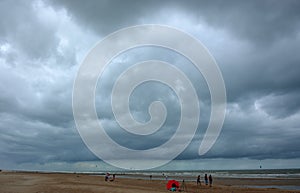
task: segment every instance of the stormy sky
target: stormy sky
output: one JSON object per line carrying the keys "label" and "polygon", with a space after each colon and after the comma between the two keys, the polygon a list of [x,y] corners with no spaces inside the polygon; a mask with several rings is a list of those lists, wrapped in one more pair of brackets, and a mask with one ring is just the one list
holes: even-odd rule
{"label": "stormy sky", "polygon": [[210,95],[206,84],[201,74],[197,74],[188,60],[178,54],[163,48],[144,47],[139,49],[133,49],[121,54],[113,60],[97,86],[95,102],[98,114],[109,135],[120,144],[129,148],[146,149],[155,147],[163,143],[171,137],[179,122],[180,110],[175,93],[168,87],[150,82],[142,85],[131,94],[130,105],[134,118],[142,122],[149,121],[148,107],[154,100],[159,100],[166,104],[168,115],[162,129],[149,136],[137,136],[128,134],[121,129],[114,118],[111,108],[110,96],[113,83],[122,72],[131,65],[141,61],[153,59],[166,61],[177,66],[185,64],[182,70],[191,80],[199,96],[201,110],[200,123],[195,136],[189,146],[171,163],[163,167],[167,169],[241,169],[258,168],[260,164],[265,168],[291,168],[300,167],[300,27],[300,2],[291,0],[283,1],[263,1],[259,0],[245,1],[168,1],[133,1],[104,0],[98,1],[58,1],[52,0],[18,1],[0,0],[0,169],[50,170],[104,170],[111,167],[102,162],[86,147],[76,128],[72,111],[72,95],[73,83],[81,63],[92,47],[109,34],[125,27],[142,24],[158,24],[172,26],[190,34],[203,43],[217,61],[225,82],[227,98],[226,116],[222,131],[217,141],[209,152],[203,156],[198,156],[198,149],[208,124],[210,111]]}

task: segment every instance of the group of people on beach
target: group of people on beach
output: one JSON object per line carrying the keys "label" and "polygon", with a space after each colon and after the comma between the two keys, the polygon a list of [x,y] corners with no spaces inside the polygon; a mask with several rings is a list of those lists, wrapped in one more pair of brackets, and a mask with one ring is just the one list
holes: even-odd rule
{"label": "group of people on beach", "polygon": [[112,179],[110,173],[107,172],[105,176],[105,181],[114,181],[115,179],[115,174],[112,175]]}
{"label": "group of people on beach", "polygon": [[[208,185],[209,182],[209,186],[212,187],[212,183],[213,181],[211,173],[209,176],[206,174],[205,173],[204,179],[205,185]],[[198,175],[197,180],[197,185],[200,185],[201,187],[201,179],[200,175]]]}

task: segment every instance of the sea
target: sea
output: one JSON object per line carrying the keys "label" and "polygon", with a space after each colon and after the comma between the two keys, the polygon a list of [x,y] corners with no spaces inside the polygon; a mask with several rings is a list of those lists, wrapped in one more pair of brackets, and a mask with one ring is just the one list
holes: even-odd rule
{"label": "sea", "polygon": [[[200,170],[182,171],[178,170],[174,171],[115,171],[111,173],[113,173],[121,175],[135,176],[139,176],[139,178],[143,176],[148,179],[151,174],[153,178],[160,180],[167,177],[181,177],[179,178],[186,177],[187,179],[190,177],[194,178],[199,175],[204,176],[204,174],[210,174],[215,177],[222,178],[289,178],[300,179],[300,169],[258,169],[254,170]],[[106,171],[104,172],[99,172],[103,174],[110,171]],[[94,172],[98,174],[100,173],[98,172]]]}

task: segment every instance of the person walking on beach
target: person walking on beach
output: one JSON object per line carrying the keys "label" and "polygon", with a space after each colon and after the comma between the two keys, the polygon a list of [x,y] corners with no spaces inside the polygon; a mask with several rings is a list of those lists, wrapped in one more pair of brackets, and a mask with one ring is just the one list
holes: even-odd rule
{"label": "person walking on beach", "polygon": [[208,178],[206,173],[204,177],[205,183],[207,186],[208,184]]}
{"label": "person walking on beach", "polygon": [[187,189],[186,184],[185,186],[185,181],[183,178],[181,186],[178,190],[178,191],[182,192],[180,191],[184,191],[188,192]]}
{"label": "person walking on beach", "polygon": [[197,186],[199,184],[201,187],[200,175],[198,175],[197,180]]}
{"label": "person walking on beach", "polygon": [[213,180],[211,175],[209,175],[209,182],[211,188],[212,186],[212,182]]}
{"label": "person walking on beach", "polygon": [[110,176],[111,175],[107,172],[105,176],[105,181],[108,181]]}
{"label": "person walking on beach", "polygon": [[113,174],[113,178],[111,179],[110,180],[110,181],[114,181],[115,179],[115,174]]}

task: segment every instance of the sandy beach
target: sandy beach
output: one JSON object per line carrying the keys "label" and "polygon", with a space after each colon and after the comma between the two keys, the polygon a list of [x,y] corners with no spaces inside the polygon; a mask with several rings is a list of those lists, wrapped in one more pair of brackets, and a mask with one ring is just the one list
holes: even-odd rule
{"label": "sandy beach", "polygon": [[[18,172],[17,172],[8,172],[2,171],[0,174],[0,193],[15,193],[19,192],[26,193],[54,193],[52,192],[61,193],[103,193],[140,193],[169,192],[166,188],[166,180],[143,180],[138,177],[135,179],[127,178],[123,176],[119,178],[117,177],[115,181],[109,182],[104,181],[104,176],[100,176],[83,174],[73,174],[51,173]],[[277,193],[282,192],[288,193],[296,192],[300,192],[299,190],[284,190],[273,188],[253,188],[248,186],[300,186],[300,179],[246,179],[226,178],[216,178],[214,181],[213,187],[209,187],[204,185],[198,187],[195,182],[185,182],[185,192],[221,193],[227,192],[232,193],[244,192],[247,193],[273,192]]]}

